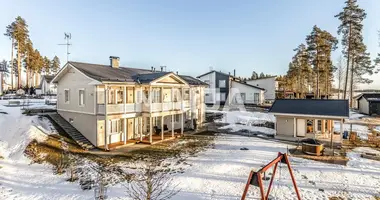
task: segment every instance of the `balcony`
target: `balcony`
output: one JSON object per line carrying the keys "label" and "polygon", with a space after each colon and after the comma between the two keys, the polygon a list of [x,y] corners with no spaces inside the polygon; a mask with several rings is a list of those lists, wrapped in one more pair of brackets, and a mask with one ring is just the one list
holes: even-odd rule
{"label": "balcony", "polygon": [[[124,113],[137,112],[137,110],[141,110],[141,106],[140,104],[136,104],[132,103],[133,104],[111,104],[107,105],[107,113],[110,114],[120,114]],[[104,114],[105,110],[105,108],[104,104],[99,104],[97,105],[98,109],[98,114]]]}

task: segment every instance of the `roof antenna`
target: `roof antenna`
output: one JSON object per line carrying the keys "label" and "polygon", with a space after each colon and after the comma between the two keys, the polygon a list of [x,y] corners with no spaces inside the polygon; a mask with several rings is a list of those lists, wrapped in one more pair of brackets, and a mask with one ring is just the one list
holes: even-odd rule
{"label": "roof antenna", "polygon": [[67,52],[66,51],[67,57],[67,63],[69,60],[69,54],[70,54],[69,50],[69,46],[73,44],[70,43],[71,37],[71,33],[66,33],[65,31],[64,36],[65,34],[64,40],[65,38],[66,42],[65,44],[57,44],[60,45],[64,45],[68,48],[66,50]]}

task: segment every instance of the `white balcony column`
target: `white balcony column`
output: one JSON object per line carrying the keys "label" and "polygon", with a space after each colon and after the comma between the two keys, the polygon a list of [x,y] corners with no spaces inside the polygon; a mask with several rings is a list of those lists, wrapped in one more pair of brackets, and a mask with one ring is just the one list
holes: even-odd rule
{"label": "white balcony column", "polygon": [[140,141],[142,141],[143,131],[143,125],[142,127],[143,121],[143,117],[140,117],[139,120],[139,128],[140,126],[139,130],[140,136]]}
{"label": "white balcony column", "polygon": [[341,119],[340,122],[340,138],[342,141],[343,130],[344,132],[343,127],[343,119]]}
{"label": "white balcony column", "polygon": [[125,117],[123,120],[123,130],[124,140],[124,144],[128,143],[127,142],[127,120]]}
{"label": "white balcony column", "polygon": [[149,135],[149,141],[152,145],[152,141],[153,127],[153,118],[151,117],[149,117],[150,122],[150,126],[149,130],[150,128],[149,132],[150,130]]}
{"label": "white balcony column", "polygon": [[108,90],[107,85],[105,85],[104,92],[105,93],[104,98],[104,112],[105,120],[104,127],[105,125],[104,132],[104,138],[105,150],[108,150],[108,131],[109,127],[108,122],[107,107],[108,103]]}
{"label": "white balcony column", "polygon": [[161,140],[164,140],[164,116],[161,116]]}
{"label": "white balcony column", "polygon": [[193,120],[193,111],[194,113],[193,105],[193,101],[195,98],[193,96],[193,89],[192,91],[190,87],[189,89],[189,96],[190,112],[190,118],[191,122],[190,120],[191,127],[194,127]]}
{"label": "white balcony column", "polygon": [[152,88],[153,87],[149,86],[149,93],[148,97],[149,103],[149,110],[151,114],[152,111]]}
{"label": "white balcony column", "polygon": [[181,135],[183,135],[184,131],[184,114],[182,111],[181,116]]}
{"label": "white balcony column", "polygon": [[127,89],[125,85],[123,88],[123,102],[124,106],[123,104],[124,109],[124,113],[126,113],[126,109],[127,97]]}
{"label": "white balcony column", "polygon": [[174,137],[174,114],[172,114],[171,117],[171,127],[172,137]]}
{"label": "white balcony column", "polygon": [[174,97],[174,91],[172,86],[171,88],[171,99],[172,109],[170,110],[175,110]]}
{"label": "white balcony column", "polygon": [[181,109],[183,112],[184,108],[184,97],[183,99],[184,95],[184,89],[185,88],[181,87]]}
{"label": "white balcony column", "polygon": [[140,98],[141,102],[137,102],[137,103],[141,103],[142,105],[143,101],[143,89],[144,88],[140,87]]}

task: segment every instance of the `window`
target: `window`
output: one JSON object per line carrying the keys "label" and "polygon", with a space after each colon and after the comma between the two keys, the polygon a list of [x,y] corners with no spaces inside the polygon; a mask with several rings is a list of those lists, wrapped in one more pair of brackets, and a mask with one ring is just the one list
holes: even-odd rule
{"label": "window", "polygon": [[123,90],[118,90],[117,93],[117,102],[118,104],[122,104],[123,102]]}
{"label": "window", "polygon": [[181,114],[176,114],[174,120],[174,122],[178,122],[176,123],[180,122],[180,118]]}
{"label": "window", "polygon": [[79,92],[79,106],[84,106],[85,102],[85,93],[84,89],[80,89]]}
{"label": "window", "polygon": [[115,104],[115,90],[111,89],[110,91],[109,89],[109,99],[108,97],[109,101],[108,103],[111,104]]}
{"label": "window", "polygon": [[64,91],[64,95],[65,103],[69,103],[70,98],[69,94],[70,96],[69,89],[65,89]]}
{"label": "window", "polygon": [[219,88],[225,88],[226,86],[226,80],[219,80]]}
{"label": "window", "polygon": [[322,121],[320,120],[318,120],[317,126],[318,124],[317,130],[320,131],[322,130]]}
{"label": "window", "polygon": [[153,91],[153,98],[152,103],[160,103],[161,99],[161,93],[160,89],[156,88],[158,89],[153,89],[152,93]]}
{"label": "window", "polygon": [[110,133],[115,133],[119,132],[120,128],[119,126],[120,126],[119,120],[111,120],[110,127]]}
{"label": "window", "polygon": [[185,100],[189,100],[190,98],[190,89],[184,89],[184,95],[183,99]]}
{"label": "window", "polygon": [[254,103],[257,104],[259,103],[259,93],[254,93]]}
{"label": "window", "polygon": [[225,101],[226,99],[226,94],[224,93],[220,93],[220,101]]}

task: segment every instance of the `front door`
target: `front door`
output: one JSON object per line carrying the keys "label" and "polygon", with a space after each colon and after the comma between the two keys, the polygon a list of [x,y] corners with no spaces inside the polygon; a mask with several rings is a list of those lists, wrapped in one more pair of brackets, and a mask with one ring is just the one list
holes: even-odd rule
{"label": "front door", "polygon": [[306,120],[304,119],[297,119],[297,136],[302,137],[306,136]]}
{"label": "front door", "polygon": [[104,131],[104,120],[98,120],[97,123],[97,145],[100,146],[101,146],[105,144],[104,141],[104,136],[105,138]]}
{"label": "front door", "polygon": [[134,139],[134,135],[133,128],[134,120],[132,117],[131,119],[127,119],[127,138],[130,139]]}

